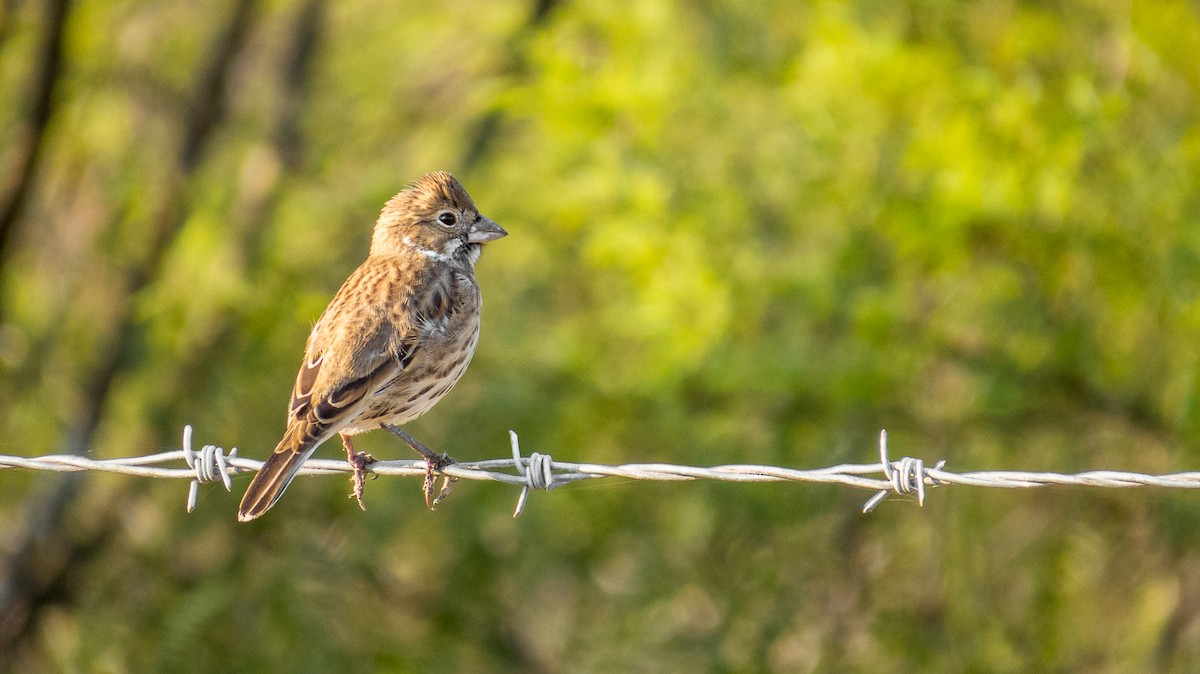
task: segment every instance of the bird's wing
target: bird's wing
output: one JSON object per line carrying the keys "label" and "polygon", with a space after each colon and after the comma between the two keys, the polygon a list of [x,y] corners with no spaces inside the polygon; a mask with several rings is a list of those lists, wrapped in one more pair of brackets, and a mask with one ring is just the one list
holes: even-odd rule
{"label": "bird's wing", "polygon": [[[294,435],[292,451],[304,451],[310,443],[322,441],[332,431],[339,429],[354,421],[365,399],[393,379],[410,364],[416,352],[416,340],[398,340],[407,346],[401,350],[390,348],[398,332],[410,332],[408,326],[398,326],[368,312],[351,335],[337,335],[330,339],[313,339],[296,379],[289,409],[289,435]],[[293,427],[304,428],[304,432],[293,432]],[[323,328],[319,322],[316,330]]]}
{"label": "bird's wing", "polygon": [[[397,357],[374,350],[359,352],[353,362],[357,367],[339,377],[321,377],[322,368],[331,362],[335,369],[344,368],[345,359],[334,359],[331,351],[313,350],[312,343],[298,374],[289,410],[287,429],[271,456],[266,460],[248,487],[239,509],[239,520],[248,521],[261,515],[278,500],[308,456],[326,439],[354,421],[367,397],[396,376],[411,360],[412,353]],[[360,326],[378,333],[386,333],[390,329],[381,323],[375,326]],[[335,339],[330,349],[340,348]],[[380,341],[377,335],[369,344]]]}

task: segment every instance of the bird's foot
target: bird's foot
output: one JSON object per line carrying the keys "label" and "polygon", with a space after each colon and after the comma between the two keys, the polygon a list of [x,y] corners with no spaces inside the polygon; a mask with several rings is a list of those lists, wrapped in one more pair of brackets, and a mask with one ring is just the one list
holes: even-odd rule
{"label": "bird's foot", "polygon": [[[433,511],[450,494],[451,486],[458,479],[441,473],[443,469],[455,463],[454,459],[445,454],[435,452],[422,444],[405,431],[397,426],[384,424],[384,428],[398,437],[424,457],[427,466],[423,487],[427,507]],[[435,498],[434,493],[438,474],[442,474],[442,483]]]}
{"label": "bird's foot", "polygon": [[[449,494],[453,483],[459,479],[440,472],[456,461],[444,454],[440,454],[431,459],[426,458],[426,472],[424,480],[423,489],[427,506],[430,510],[434,510]],[[433,495],[436,478],[439,473],[442,477],[442,484],[435,498]]]}
{"label": "bird's foot", "polygon": [[[349,497],[356,499],[361,510],[365,511],[364,497],[365,493],[365,479],[367,471],[367,467],[378,460],[368,453],[355,451],[348,435],[342,434],[341,436],[347,455],[347,460],[351,467],[352,473],[350,480],[352,485],[352,491]],[[379,475],[372,473],[371,478],[376,479]]]}
{"label": "bird's foot", "polygon": [[[366,511],[364,501],[364,493],[365,479],[367,472],[366,467],[378,461],[372,456],[364,452],[356,452],[353,457],[349,462],[353,470],[351,478],[352,488],[352,493],[348,496],[356,500],[361,510]],[[371,472],[370,476],[373,480],[378,478],[377,474]]]}

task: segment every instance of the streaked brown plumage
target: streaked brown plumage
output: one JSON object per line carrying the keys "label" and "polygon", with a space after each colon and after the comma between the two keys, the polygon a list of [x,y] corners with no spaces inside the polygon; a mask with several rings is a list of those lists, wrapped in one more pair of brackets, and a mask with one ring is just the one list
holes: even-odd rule
{"label": "streaked brown plumage", "polygon": [[261,515],[276,502],[302,464],[321,443],[340,433],[352,458],[348,436],[389,425],[402,425],[426,412],[450,390],[466,370],[478,341],[481,300],[474,272],[483,244],[507,235],[500,226],[480,214],[464,188],[447,172],[425,174],[386,203],[375,225],[369,256],[348,278],[315,325],[308,340],[305,358],[295,382],[284,437],[250,484],[239,508],[239,520],[248,521]]}

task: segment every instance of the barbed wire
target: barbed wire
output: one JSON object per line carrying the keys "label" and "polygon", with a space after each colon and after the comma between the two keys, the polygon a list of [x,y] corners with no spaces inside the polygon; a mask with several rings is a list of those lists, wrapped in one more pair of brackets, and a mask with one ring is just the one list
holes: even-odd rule
{"label": "barbed wire", "polygon": [[[890,494],[916,494],[918,504],[923,506],[927,488],[951,485],[1014,489],[1066,485],[1112,488],[1154,487],[1200,489],[1200,471],[1156,475],[1104,470],[1068,474],[1048,472],[996,471],[951,472],[944,469],[944,459],[928,469],[921,459],[907,457],[894,461],[888,458],[887,431],[882,430],[879,439],[879,462],[870,464],[843,464],[819,469],[799,469],[766,465],[734,464],[703,467],[658,463],[636,463],[616,465],[554,461],[549,455],[537,453],[522,457],[517,433],[509,430],[512,458],[457,462],[439,471],[451,479],[494,481],[522,487],[513,517],[522,514],[530,489],[547,491],[578,481],[611,477],[655,481],[712,480],[734,482],[770,482],[789,481],[835,484],[877,491],[862,508],[864,513],[870,512]],[[198,452],[192,449],[193,427],[184,427],[182,449],[143,456],[112,459],[95,459],[74,455],[50,455],[31,457],[0,455],[0,469],[22,469],[63,472],[95,471],[158,478],[191,479],[186,511],[194,511],[200,484],[221,481],[229,492],[232,488],[231,475],[256,472],[263,462],[238,457],[236,446],[228,451],[216,445],[204,445]],[[367,465],[367,473],[389,476],[425,476],[428,470],[424,460],[380,460]],[[344,474],[353,470],[345,460],[309,459],[297,473],[302,476]],[[162,467],[158,464],[183,461],[187,468]]]}

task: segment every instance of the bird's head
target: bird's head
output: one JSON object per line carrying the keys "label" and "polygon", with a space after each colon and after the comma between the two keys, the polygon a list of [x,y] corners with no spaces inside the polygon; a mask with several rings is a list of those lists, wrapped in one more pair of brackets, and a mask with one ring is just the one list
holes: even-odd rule
{"label": "bird's head", "polygon": [[472,265],[477,260],[481,245],[505,236],[507,232],[493,221],[481,215],[468,193],[450,173],[440,171],[421,176],[406,189],[389,200],[381,212],[373,233],[371,248],[371,255],[408,254],[412,251],[443,261],[469,260]]}

